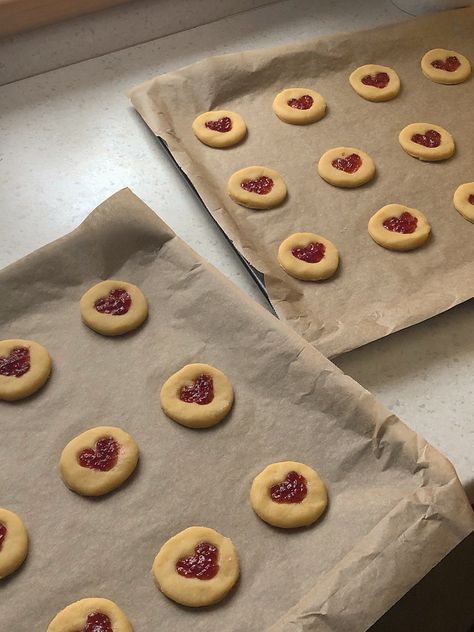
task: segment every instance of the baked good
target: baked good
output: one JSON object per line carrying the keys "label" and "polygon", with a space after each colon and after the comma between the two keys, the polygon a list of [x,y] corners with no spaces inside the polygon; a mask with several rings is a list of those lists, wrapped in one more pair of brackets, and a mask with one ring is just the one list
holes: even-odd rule
{"label": "baked good", "polygon": [[210,528],[197,526],[193,526],[182,531],[167,541],[161,548],[154,561],[152,571],[156,582],[160,590],[169,598],[182,605],[194,607],[199,607],[213,604],[223,599],[235,584],[239,576],[239,561],[232,541]]}
{"label": "baked good", "polygon": [[30,340],[15,339],[0,340],[0,400],[12,401],[22,399],[38,391],[45,383],[50,375],[52,366],[51,358],[47,350],[40,344]]}
{"label": "baked good", "polygon": [[134,471],[138,461],[138,446],[131,436],[118,427],[108,426],[99,426],[88,430],[75,437],[65,447],[61,455],[59,466],[64,483],[72,490],[82,495],[89,496],[99,496],[107,493],[119,487]]}
{"label": "baked good", "polygon": [[213,426],[222,421],[229,412],[232,406],[234,397],[232,385],[229,379],[223,372],[208,364],[196,363],[187,365],[174,374],[166,381],[161,390],[160,397],[161,406],[166,415],[178,423],[191,428],[201,428]]}

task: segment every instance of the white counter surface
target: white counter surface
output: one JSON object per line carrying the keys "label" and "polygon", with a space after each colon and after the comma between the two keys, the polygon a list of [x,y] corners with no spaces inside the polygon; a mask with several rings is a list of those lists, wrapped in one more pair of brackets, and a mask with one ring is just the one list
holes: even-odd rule
{"label": "white counter surface", "polygon": [[[287,0],[241,13],[205,25],[0,87],[0,204],[2,243],[0,266],[4,266],[76,227],[98,203],[126,185],[151,206],[184,240],[261,304],[267,305],[245,269],[133,109],[124,94],[127,89],[144,80],[211,55],[273,45],[335,32],[356,30],[403,20],[408,17],[388,0],[378,2]],[[442,315],[338,358],[336,363],[375,395],[406,422],[448,456],[454,464],[472,502],[474,498],[474,338],[472,331],[474,304],[473,300]],[[145,28],[138,21],[129,28]]]}

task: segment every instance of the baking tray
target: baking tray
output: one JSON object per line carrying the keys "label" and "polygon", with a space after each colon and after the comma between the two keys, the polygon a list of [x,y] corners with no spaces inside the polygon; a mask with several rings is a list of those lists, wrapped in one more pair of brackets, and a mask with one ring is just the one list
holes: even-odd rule
{"label": "baking tray", "polygon": [[[250,299],[194,253],[138,198],[125,189],[100,205],[77,230],[0,272],[0,283],[8,299],[0,305],[1,336],[29,338],[44,344],[53,357],[53,372],[46,386],[33,397],[14,403],[0,403],[2,438],[0,445],[0,504],[21,515],[30,533],[30,551],[25,565],[0,585],[0,619],[2,630],[25,632],[45,630],[54,615],[72,601],[93,595],[113,599],[128,615],[136,632],[143,630],[249,632],[303,630],[350,632],[366,629],[474,530],[474,515],[450,463],[299,336]],[[160,594],[151,577],[151,566],[158,549],[173,534],[193,524],[205,524],[232,538],[241,560],[241,579],[232,594],[219,606],[198,610],[180,607]],[[101,424],[122,426],[136,439],[141,453],[138,470],[120,490],[99,499],[83,498],[65,488],[56,466],[65,443],[85,429]],[[289,532],[269,527],[254,514],[247,499],[252,480],[268,463],[285,459],[302,460],[318,470],[328,486],[330,503],[324,517],[312,527]],[[237,398],[228,419],[212,429],[190,430],[168,419],[159,408],[159,391],[165,380],[187,362],[205,361],[223,370],[231,378]],[[139,330],[115,339],[98,335],[80,322],[79,299],[92,284],[110,277],[136,282],[150,301],[149,319]]]}
{"label": "baking tray", "polygon": [[[421,72],[420,59],[428,49],[441,46],[461,51],[474,61],[474,7],[438,14],[364,32],[326,37],[269,49],[232,54],[207,59],[147,81],[129,91],[130,100],[155,135],[162,139],[210,212],[245,259],[264,276],[264,286],[277,315],[330,358],[440,313],[474,296],[474,277],[472,273],[472,239],[474,227],[453,208],[452,196],[459,183],[471,181],[474,146],[469,139],[474,80],[450,87],[429,81]],[[277,259],[278,246],[288,235],[298,231],[309,231],[324,235],[338,246],[342,258],[338,274],[323,283],[309,283],[293,279],[280,268]],[[367,230],[368,220],[379,208],[393,201],[423,210],[432,225],[432,236],[423,248],[407,253],[389,251],[372,242]],[[280,207],[266,211],[253,211],[237,205],[227,194],[227,179],[238,169],[253,164],[264,164],[279,171],[288,185],[289,197]],[[358,147],[372,155],[378,172],[373,182],[353,190],[331,187],[316,174],[316,163],[328,148],[342,145]],[[440,163],[424,163],[407,155],[399,146],[398,135],[403,126],[416,121],[438,124],[452,132],[458,147],[453,159]],[[197,141],[190,126],[196,114],[212,109],[227,109],[239,112],[248,123],[248,138],[234,147],[218,151]],[[328,102],[328,114],[310,127],[284,124],[272,113],[272,99],[283,88],[297,84],[318,90]],[[396,99],[382,103],[367,102],[355,93],[347,81],[353,68],[371,62],[395,67],[401,78],[402,90]]]}

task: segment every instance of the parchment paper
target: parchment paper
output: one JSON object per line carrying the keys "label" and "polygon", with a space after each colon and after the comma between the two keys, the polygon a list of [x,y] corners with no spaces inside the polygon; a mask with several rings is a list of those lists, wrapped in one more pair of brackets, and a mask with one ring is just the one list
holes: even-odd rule
{"label": "parchment paper", "polygon": [[[128,615],[136,632],[307,630],[358,631],[372,623],[474,528],[473,514],[451,464],[295,333],[254,303],[188,248],[157,216],[127,189],[100,205],[76,231],[2,271],[0,278],[4,299],[0,306],[1,336],[33,338],[47,347],[55,363],[51,380],[36,396],[13,404],[1,403],[0,504],[18,513],[25,521],[31,536],[31,551],[23,568],[0,584],[0,630],[7,632],[44,632],[53,616],[69,603],[87,596],[104,596],[117,602]],[[155,554],[167,538],[190,525],[207,525],[232,538],[241,558],[242,577],[232,595],[217,607],[197,611],[170,603],[156,588],[149,573]],[[99,424],[120,426],[132,434],[140,447],[140,463],[135,475],[118,491],[98,499],[82,498],[64,487],[56,466],[64,445],[81,431]],[[251,481],[268,463],[285,459],[304,461],[318,470],[328,486],[330,505],[323,519],[316,526],[291,532],[271,528],[256,517],[247,502]],[[192,431],[171,421],[160,411],[159,391],[166,378],[185,364],[197,361],[212,363],[230,376],[237,397],[228,420],[210,430]],[[149,300],[150,316],[145,325],[133,334],[113,339],[97,335],[80,322],[78,303],[83,292],[101,279],[119,278],[138,284]]]}
{"label": "parchment paper", "polygon": [[[437,46],[460,51],[474,62],[474,7],[413,20],[398,25],[275,48],[211,58],[154,79],[130,91],[132,103],[155,134],[162,137],[216,220],[251,264],[264,273],[268,294],[277,314],[326,355],[334,356],[444,311],[474,295],[473,253],[474,227],[453,208],[452,197],[457,185],[473,180],[474,146],[472,111],[474,79],[455,87],[436,84],[423,77],[419,61],[426,51]],[[286,236],[299,231],[315,232],[328,238],[339,247],[342,262],[338,275],[323,283],[307,283],[292,278],[280,269],[276,257],[279,244]],[[374,243],[367,232],[367,221],[378,209],[392,201],[423,210],[432,225],[432,237],[425,247],[409,253],[390,252]],[[276,168],[288,185],[289,197],[281,207],[265,212],[248,210],[234,203],[227,195],[227,180],[235,170],[255,164]],[[316,172],[317,161],[327,149],[341,145],[354,146],[369,152],[376,164],[377,176],[372,183],[353,190],[336,189],[322,180]],[[453,133],[458,149],[453,159],[440,163],[424,163],[407,155],[397,142],[400,129],[413,122],[436,123]],[[231,109],[241,114],[247,122],[249,137],[237,146],[226,150],[211,149],[196,140],[190,126],[197,113],[215,109]],[[318,90],[328,102],[328,115],[315,125],[299,126],[284,124],[274,115],[271,107],[274,96],[281,90],[295,85]],[[369,62],[395,67],[402,81],[402,91],[395,100],[384,103],[371,103],[358,96],[349,85],[348,76],[353,69]]]}

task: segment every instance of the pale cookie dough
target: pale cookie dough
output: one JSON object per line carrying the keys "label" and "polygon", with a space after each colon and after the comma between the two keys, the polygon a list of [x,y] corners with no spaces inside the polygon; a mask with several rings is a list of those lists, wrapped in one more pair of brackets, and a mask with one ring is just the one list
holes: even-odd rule
{"label": "pale cookie dough", "polygon": [[[356,148],[350,147],[336,147],[325,152],[318,162],[318,173],[325,181],[334,186],[346,188],[352,188],[360,186],[371,180],[375,174],[375,166],[373,161],[368,154]],[[343,165],[347,161],[351,170],[357,163],[352,162],[355,155],[357,160],[362,163],[350,173],[336,167],[333,162]]]}
{"label": "pale cookie dough", "polygon": [[318,93],[312,90],[305,88],[290,88],[284,90],[277,95],[273,102],[273,111],[282,121],[292,124],[303,125],[315,122],[323,118],[326,113],[326,103],[323,97]]}
{"label": "pale cookie dough", "polygon": [[[274,526],[284,528],[295,528],[309,525],[315,522],[325,510],[328,502],[326,487],[316,471],[302,463],[289,461],[270,464],[254,479],[250,493],[250,499],[252,507],[258,516],[266,522]],[[287,476],[291,473],[295,473],[304,478],[307,492],[302,502],[276,502],[271,495],[271,488],[288,480]]]}
{"label": "pale cookie dough", "polygon": [[123,611],[112,601],[102,598],[85,598],[71,604],[58,613],[48,626],[47,632],[82,632],[86,629],[92,631],[96,629],[107,629],[111,627],[114,632],[133,632],[132,626]]}
{"label": "pale cookie dough", "polygon": [[[317,234],[305,232],[293,234],[284,240],[281,244],[278,251],[278,260],[282,268],[290,275],[298,279],[312,281],[317,281],[326,279],[330,277],[336,272],[339,262],[339,257],[337,248],[332,242]],[[312,262],[299,258],[293,254],[294,249],[297,253],[301,253],[302,249],[306,251],[307,257],[311,259],[313,254],[318,255],[314,258],[321,260]],[[308,253],[307,247],[311,249]]]}
{"label": "pale cookie dough", "polygon": [[[108,426],[99,426],[83,432],[68,443],[61,454],[59,465],[61,475],[65,484],[72,490],[79,494],[87,496],[99,496],[107,493],[115,489],[123,483],[134,471],[138,461],[138,446],[132,437],[118,427]],[[107,437],[107,441],[103,441],[97,445],[98,441]],[[91,459],[96,467],[90,467]],[[111,437],[116,443],[110,442]],[[82,466],[80,460],[81,453],[82,459]],[[99,469],[101,464],[104,469]]]}
{"label": "pale cookie dough", "polygon": [[[139,327],[148,316],[148,307],[146,298],[138,287],[130,283],[116,280],[107,280],[96,284],[83,295],[80,301],[80,311],[83,322],[89,327],[98,333],[109,336],[122,335]],[[123,290],[130,296],[131,304],[125,313],[106,313],[97,311],[96,304],[102,299],[107,299],[114,292]],[[120,312],[120,303],[118,303]]]}
{"label": "pale cookie dough", "polygon": [[51,373],[52,363],[49,353],[43,346],[31,340],[10,339],[0,341],[0,400],[14,401],[24,398],[34,393],[44,385]]}
{"label": "pale cookie dough", "polygon": [[[424,75],[431,80],[437,83],[446,84],[457,84],[465,81],[471,75],[471,65],[468,59],[463,55],[455,51],[438,48],[429,51],[424,55],[421,61],[421,68]],[[453,63],[458,67],[454,69]]]}
{"label": "pale cookie dough", "polygon": [[471,182],[460,185],[455,191],[453,201],[456,209],[463,217],[471,222],[474,222],[474,182]]}
{"label": "pale cookie dough", "polygon": [[193,132],[202,143],[215,148],[223,148],[233,146],[242,140],[245,136],[247,132],[247,128],[244,119],[238,114],[234,112],[226,110],[215,110],[206,112],[198,116],[194,121],[192,125]]}
{"label": "pale cookie dough", "polygon": [[380,65],[372,64],[368,64],[360,67],[352,72],[349,78],[349,82],[356,93],[367,100],[375,102],[387,101],[392,99],[398,95],[400,88],[400,80],[397,73],[392,68]]}
{"label": "pale cookie dough", "polygon": [[[232,406],[234,397],[232,385],[227,376],[219,370],[207,364],[196,363],[187,365],[173,375],[166,381],[161,390],[160,397],[161,406],[166,415],[178,423],[191,428],[201,428],[213,426],[220,422],[229,412]],[[209,390],[209,378],[212,378],[212,394]],[[186,397],[195,401],[183,401],[182,397]],[[203,402],[211,400],[207,403],[196,403],[199,399]]]}
{"label": "pale cookie dough", "polygon": [[[446,130],[440,126],[429,123],[414,123],[406,126],[399,134],[399,142],[405,152],[414,157],[424,161],[437,161],[444,160],[451,157],[454,153],[455,149],[455,144],[452,135]],[[436,146],[426,146],[412,140],[413,136],[420,138],[426,138],[426,142],[436,144]]]}
{"label": "pale cookie dough", "polygon": [[[159,588],[167,597],[180,604],[193,607],[199,607],[213,604],[223,599],[235,584],[239,576],[239,560],[232,541],[210,528],[194,526],[182,531],[167,541],[162,547],[154,560],[152,571],[156,582]],[[198,564],[193,568],[194,575],[198,574],[202,575],[207,571],[206,563],[209,558],[190,560],[197,555],[196,546],[205,543],[217,548],[212,567],[215,573],[212,577],[207,579],[196,576],[186,576],[179,574],[177,568],[179,561],[187,561],[189,567],[194,560]],[[215,567],[216,562],[218,566],[217,571]]]}
{"label": "pale cookie dough", "polygon": [[[375,213],[369,221],[368,226],[369,233],[373,240],[381,246],[391,250],[406,251],[415,249],[423,245],[427,240],[430,234],[430,225],[425,215],[418,210],[399,204],[388,204]],[[390,230],[384,226],[384,222],[391,220],[393,218],[400,218],[402,214],[407,212],[414,218],[416,218],[417,222],[414,232],[408,233],[398,232],[395,230]]]}
{"label": "pale cookie dough", "polygon": [[[262,166],[252,166],[240,170],[234,173],[230,178],[228,182],[228,194],[237,203],[251,209],[259,210],[272,208],[280,204],[286,198],[287,190],[285,183],[282,178],[275,170]],[[242,185],[253,186],[260,192],[246,190]]]}
{"label": "pale cookie dough", "polygon": [[4,508],[0,508],[0,579],[4,578],[14,572],[24,561],[27,555],[28,549],[28,535],[25,526],[19,517],[14,513]]}

